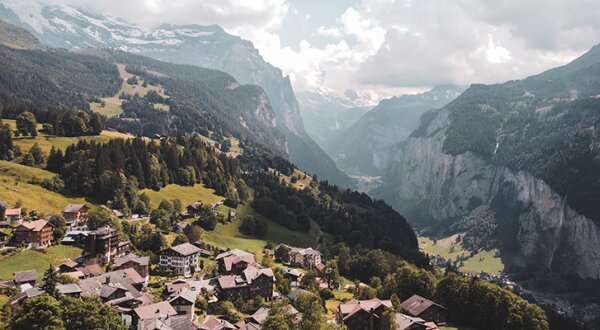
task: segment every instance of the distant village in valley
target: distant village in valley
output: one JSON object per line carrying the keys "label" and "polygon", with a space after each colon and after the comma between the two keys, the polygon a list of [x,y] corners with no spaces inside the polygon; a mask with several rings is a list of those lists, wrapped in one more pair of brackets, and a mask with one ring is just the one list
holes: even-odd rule
{"label": "distant village in valley", "polygon": [[[202,239],[173,245],[158,251],[156,261],[152,257],[135,254],[129,241],[123,239],[118,230],[106,225],[91,230],[88,226],[89,205],[82,204],[68,204],[59,214],[40,218],[28,213],[1,200],[0,205],[4,211],[0,224],[0,246],[3,255],[12,255],[27,250],[43,251],[56,246],[78,247],[82,251],[81,255],[52,264],[42,277],[36,269],[14,272],[12,279],[4,278],[0,283],[0,293],[10,296],[8,303],[13,310],[19,310],[28,299],[48,293],[48,281],[56,282],[53,289],[59,297],[95,297],[120,315],[123,325],[130,329],[147,330],[182,330],[261,329],[268,321],[273,309],[277,309],[296,325],[302,322],[301,305],[318,303],[324,291],[332,295],[333,289],[344,297],[326,321],[327,327],[354,330],[390,328],[383,323],[393,321],[393,329],[422,329],[433,330],[446,324],[448,308],[416,294],[401,302],[395,294],[391,300],[354,298],[360,289],[368,287],[365,283],[344,281],[323,257],[322,253],[312,247],[296,247],[283,244],[265,246],[260,256],[241,249],[224,249],[205,243]],[[179,216],[184,219],[198,215],[203,202],[197,202],[187,206]],[[126,215],[117,210],[110,210],[114,217],[124,221],[141,218],[139,215]],[[182,234],[189,223],[182,221],[175,224],[173,230]],[[56,220],[59,216],[63,228],[57,228]],[[59,229],[65,232],[56,236]]]}

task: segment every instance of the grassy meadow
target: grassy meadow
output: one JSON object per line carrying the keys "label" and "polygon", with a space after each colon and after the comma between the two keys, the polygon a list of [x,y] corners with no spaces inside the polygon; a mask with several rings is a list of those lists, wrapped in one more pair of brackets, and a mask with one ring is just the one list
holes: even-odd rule
{"label": "grassy meadow", "polygon": [[[452,235],[452,236],[436,240],[426,237],[418,237],[419,246],[421,250],[430,255],[438,255],[446,259],[454,260],[459,256],[469,255],[469,251],[465,250],[460,242],[457,242],[458,235]],[[481,250],[473,256],[463,261],[464,265],[458,270],[473,273],[479,273],[482,271],[491,274],[499,274],[504,270],[504,266],[500,258],[494,256],[495,251],[487,251]]]}

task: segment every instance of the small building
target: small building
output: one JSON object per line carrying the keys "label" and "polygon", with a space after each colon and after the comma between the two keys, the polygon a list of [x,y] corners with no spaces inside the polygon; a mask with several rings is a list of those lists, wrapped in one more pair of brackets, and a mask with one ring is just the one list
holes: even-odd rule
{"label": "small building", "polygon": [[215,259],[217,262],[219,274],[229,274],[240,275],[248,266],[257,265],[255,261],[254,255],[248,252],[238,249],[234,249],[219,254]]}
{"label": "small building", "polygon": [[286,278],[290,280],[291,287],[292,286],[298,286],[299,283],[301,279],[304,275],[302,272],[296,269],[282,268],[281,270],[284,278]]}
{"label": "small building", "polygon": [[198,329],[203,330],[235,330],[239,328],[236,326],[225,320],[224,320],[212,315],[208,315],[200,325]]}
{"label": "small building", "polygon": [[289,261],[292,266],[298,266],[306,269],[310,269],[315,267],[316,265],[321,264],[321,253],[318,251],[311,248],[298,248],[292,247],[289,252]]}
{"label": "small building", "polygon": [[179,222],[177,222],[174,226],[174,231],[178,233],[184,233],[184,231],[187,227],[191,225],[189,222],[181,221]]}
{"label": "small building", "polygon": [[[90,232],[86,238],[84,252],[87,256],[89,263],[97,263],[103,265],[107,264],[116,257],[124,255],[129,251],[129,242],[119,242],[119,232],[109,226],[106,226]],[[125,247],[120,245],[125,243]]]}
{"label": "small building", "polygon": [[85,220],[88,210],[89,212],[89,207],[84,204],[68,204],[61,212],[61,214],[65,219],[69,225],[75,225]]}
{"label": "small building", "polygon": [[414,295],[409,298],[401,303],[402,310],[406,312],[410,316],[417,317],[422,319],[428,322],[433,322],[439,325],[442,325],[446,323],[448,310],[447,308],[421,296],[417,295]]}
{"label": "small building", "polygon": [[200,327],[190,320],[187,316],[183,315],[175,315],[177,316],[163,317],[159,317],[152,319],[143,320],[139,322],[137,326],[137,330],[196,330]]}
{"label": "small building", "polygon": [[365,300],[359,300],[353,299],[338,306],[338,308],[335,319],[337,324],[344,325],[350,330],[380,329],[381,319],[385,311],[393,308],[392,304],[390,300],[381,300],[377,299]]}
{"label": "small building", "polygon": [[275,277],[271,268],[259,268],[255,266],[250,266],[240,275],[227,275],[217,277],[217,292],[220,300],[235,301],[240,298],[247,303],[252,301],[259,296],[268,301],[272,300],[273,296],[273,285],[275,281]]}
{"label": "small building", "polygon": [[426,321],[420,318],[414,317],[400,313],[395,313],[395,321],[397,330],[432,330],[437,329],[437,325],[432,328]]}
{"label": "small building", "polygon": [[45,247],[51,244],[54,226],[49,222],[45,220],[38,220],[34,221],[22,222],[14,231],[13,237],[15,244],[22,244],[27,247],[32,248],[40,248]]}
{"label": "small building", "polygon": [[79,264],[76,262],[70,259],[65,259],[58,267],[59,274],[60,273],[68,273],[76,271],[76,267],[77,268]]}
{"label": "small building", "polygon": [[198,216],[201,214],[202,210],[203,202],[199,201],[196,202],[187,206],[186,209],[189,216],[194,217]]}
{"label": "small building", "polygon": [[6,221],[13,222],[19,222],[22,220],[22,216],[21,215],[22,211],[21,208],[8,208],[6,209],[5,210],[5,217]]}
{"label": "small building", "polygon": [[61,242],[61,244],[66,245],[76,246],[81,248],[85,247],[86,240],[88,235],[89,235],[90,231],[80,230],[71,230],[73,231],[68,231],[66,232],[64,237]]}
{"label": "small building", "polygon": [[117,218],[121,219],[125,218],[125,214],[121,211],[119,210],[113,209],[112,212]]}
{"label": "small building", "polygon": [[291,291],[287,296],[291,301],[296,302],[297,299],[300,294],[314,294],[309,291],[299,288],[296,289]]}
{"label": "small building", "polygon": [[179,293],[167,301],[171,304],[171,305],[177,312],[180,315],[188,315],[192,321],[195,317],[195,305],[196,299],[200,292],[193,291],[187,288],[182,288]]}
{"label": "small building", "polygon": [[116,270],[131,268],[135,269],[142,277],[147,278],[149,275],[149,266],[150,258],[146,256],[144,257],[140,257],[132,253],[130,253],[122,257],[116,257],[114,260],[114,266]]}
{"label": "small building", "polygon": [[96,277],[104,274],[105,273],[101,266],[97,264],[92,264],[82,267],[77,267],[74,271],[82,274],[84,278]]}
{"label": "small building", "polygon": [[66,284],[62,284],[58,283],[60,284],[56,284],[56,289],[58,293],[62,296],[80,297],[82,290],[78,285],[74,283]]}
{"label": "small building", "polygon": [[198,266],[199,251],[200,249],[189,243],[184,243],[179,245],[164,249],[160,251],[159,264],[160,269],[164,271],[170,269],[181,275],[188,277],[192,275],[196,270]]}
{"label": "small building", "polygon": [[17,287],[18,287],[25,284],[29,284],[32,288],[35,284],[38,278],[38,275],[36,270],[26,270],[28,271],[16,272],[14,274],[14,278],[15,276],[14,282]]}
{"label": "small building", "polygon": [[133,324],[136,325],[141,321],[166,318],[177,315],[177,312],[168,302],[165,301],[135,308],[133,318]]}

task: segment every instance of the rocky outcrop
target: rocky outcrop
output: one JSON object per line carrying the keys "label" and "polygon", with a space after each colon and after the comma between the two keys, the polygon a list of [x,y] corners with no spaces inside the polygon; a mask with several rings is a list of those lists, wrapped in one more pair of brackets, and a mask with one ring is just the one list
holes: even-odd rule
{"label": "rocky outcrop", "polygon": [[522,171],[513,171],[503,166],[489,163],[469,153],[454,155],[446,154],[442,151],[449,121],[447,110],[441,110],[429,124],[423,137],[412,137],[400,145],[380,153],[378,157],[388,159],[384,163],[390,165],[386,170],[385,185],[372,193],[379,197],[384,198],[416,225],[434,225],[449,228],[452,223],[480,205],[490,205],[495,211],[502,257],[509,269],[546,269],[558,272],[575,272],[583,277],[594,278],[600,277],[600,229],[596,223],[573,210],[569,205],[567,197],[562,197],[542,180]]}

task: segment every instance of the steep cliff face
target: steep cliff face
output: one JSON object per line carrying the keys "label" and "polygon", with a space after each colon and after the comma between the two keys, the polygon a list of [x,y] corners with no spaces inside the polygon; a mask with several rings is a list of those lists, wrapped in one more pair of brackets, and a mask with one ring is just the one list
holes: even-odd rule
{"label": "steep cliff face", "polygon": [[453,155],[443,153],[443,147],[450,122],[448,110],[441,110],[428,124],[422,137],[411,137],[402,144],[379,155],[387,158],[386,164],[390,164],[386,176],[387,184],[373,193],[379,197],[384,197],[400,212],[419,225],[430,225],[448,227],[457,219],[468,214],[472,210],[482,204],[490,205],[495,212],[498,227],[497,236],[500,242],[503,261],[511,268],[516,270],[528,267],[535,269],[546,269],[558,272],[577,272],[580,276],[595,278],[600,276],[600,228],[595,222],[573,210],[568,203],[568,199],[560,195],[542,180],[524,171],[514,171],[500,165],[487,162],[469,152]]}

